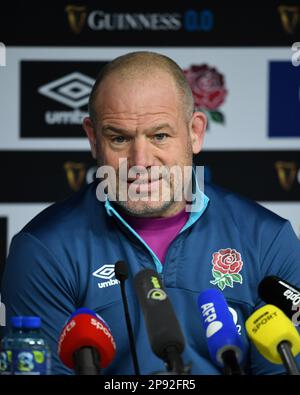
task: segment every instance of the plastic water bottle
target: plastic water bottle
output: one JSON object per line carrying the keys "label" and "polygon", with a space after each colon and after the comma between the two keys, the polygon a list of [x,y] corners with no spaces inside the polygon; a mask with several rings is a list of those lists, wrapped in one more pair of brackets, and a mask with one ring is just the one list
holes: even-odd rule
{"label": "plastic water bottle", "polygon": [[10,320],[11,325],[11,329],[9,333],[1,340],[0,349],[0,375],[12,375],[12,345],[14,338],[22,335],[23,317],[19,316],[13,316]]}
{"label": "plastic water bottle", "polygon": [[12,343],[12,374],[17,375],[51,375],[51,356],[49,347],[40,332],[41,325],[41,321],[40,317],[28,317],[24,316],[22,322],[22,333],[19,335],[14,335]]}

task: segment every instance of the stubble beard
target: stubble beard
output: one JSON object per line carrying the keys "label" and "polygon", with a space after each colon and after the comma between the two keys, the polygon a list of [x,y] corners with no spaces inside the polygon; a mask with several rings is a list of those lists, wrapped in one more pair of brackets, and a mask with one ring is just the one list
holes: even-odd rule
{"label": "stubble beard", "polygon": [[[139,217],[161,217],[174,215],[184,209],[186,202],[184,198],[184,192],[182,187],[177,185],[177,181],[171,176],[169,180],[172,180],[168,186],[170,199],[165,199],[161,191],[162,185],[159,186],[159,192],[160,198],[156,201],[151,201],[151,193],[149,193],[148,199],[144,201],[141,199],[137,201],[133,201],[128,198],[127,200],[120,200],[118,193],[119,185],[117,181],[117,198],[113,203],[122,211],[128,215]],[[191,143],[187,143],[185,160],[187,164],[184,166],[191,166],[192,164],[193,153]],[[97,162],[98,166],[104,166],[104,162],[97,157]],[[176,193],[183,198],[181,201],[175,200]],[[162,179],[159,184],[165,181]],[[183,165],[182,170],[183,172]],[[117,178],[118,180],[118,173]]]}

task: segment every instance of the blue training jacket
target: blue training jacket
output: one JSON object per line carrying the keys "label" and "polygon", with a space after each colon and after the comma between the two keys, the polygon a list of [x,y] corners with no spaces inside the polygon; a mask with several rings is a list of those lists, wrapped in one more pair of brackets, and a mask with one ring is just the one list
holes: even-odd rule
{"label": "blue training jacket", "polygon": [[[222,289],[231,310],[247,351],[245,361],[247,374],[274,374],[284,372],[283,366],[271,364],[258,353],[247,337],[244,322],[263,302],[258,298],[257,285],[267,275],[276,275],[300,288],[300,244],[289,222],[255,203],[216,186],[206,185],[203,210],[191,214],[188,222],[170,245],[164,265],[122,218],[109,202],[101,203],[96,198],[96,183],[92,183],[71,197],[46,209],[25,226],[13,239],[6,265],[2,285],[2,300],[6,306],[8,318],[12,315],[39,315],[42,319],[43,333],[52,350],[52,374],[73,374],[60,361],[57,355],[57,342],[61,331],[69,316],[79,307],[87,307],[99,314],[109,325],[117,346],[116,356],[110,366],[103,370],[103,374],[134,374],[122,303],[120,287],[113,274],[114,263],[123,259],[129,267],[130,275],[125,284],[141,373],[148,374],[165,370],[164,364],[151,350],[141,310],[133,288],[132,280],[136,273],[145,268],[152,268],[160,273],[184,334],[186,342],[183,358],[185,364],[192,363],[192,374],[222,374],[221,370],[211,362],[197,305],[198,294],[209,288]],[[228,255],[235,256],[230,278],[218,282]]]}

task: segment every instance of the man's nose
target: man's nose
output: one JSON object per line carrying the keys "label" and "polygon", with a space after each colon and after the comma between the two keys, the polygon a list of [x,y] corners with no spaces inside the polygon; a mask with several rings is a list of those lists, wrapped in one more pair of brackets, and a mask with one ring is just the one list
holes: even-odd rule
{"label": "man's nose", "polygon": [[153,165],[153,157],[151,145],[150,141],[145,137],[141,137],[134,139],[130,148],[129,158],[128,159],[128,163],[130,167],[135,166],[142,166],[147,168],[148,167]]}

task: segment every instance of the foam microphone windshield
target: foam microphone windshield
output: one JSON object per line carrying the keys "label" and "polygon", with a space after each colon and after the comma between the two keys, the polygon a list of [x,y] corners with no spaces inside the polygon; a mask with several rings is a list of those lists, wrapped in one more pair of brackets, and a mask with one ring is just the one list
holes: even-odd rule
{"label": "foam microphone windshield", "polygon": [[287,282],[276,276],[268,276],[263,279],[260,283],[258,287],[258,292],[261,299],[266,303],[274,305],[281,309],[290,319],[292,319],[300,305],[300,290]]}
{"label": "foam microphone windshield", "polygon": [[134,279],[135,290],[142,309],[149,338],[153,352],[160,358],[166,361],[167,356],[166,351],[169,347],[173,347],[179,354],[183,352],[185,344],[184,337],[178,321],[170,301],[157,272],[151,269],[144,269],[137,274]]}
{"label": "foam microphone windshield", "polygon": [[299,375],[299,371],[294,358],[300,351],[300,338],[297,330],[293,325],[289,318],[277,307],[271,304],[267,304],[257,310],[247,319],[245,324],[248,335],[260,353],[269,361],[276,364],[284,364],[289,374],[295,374]]}
{"label": "foam microphone windshield", "polygon": [[200,294],[198,297],[198,308],[201,314],[202,323],[204,328],[208,347],[210,355],[215,364],[223,368],[225,373],[230,375],[235,374],[239,375],[244,374],[241,365],[244,355],[244,345],[238,332],[225,298],[222,292],[216,289],[208,289]]}
{"label": "foam microphone windshield", "polygon": [[99,364],[99,368],[105,368],[111,363],[115,355],[116,349],[115,341],[107,324],[100,316],[88,310],[79,310],[71,315],[71,316],[61,333],[58,345],[58,354],[62,362],[71,369],[75,369],[74,354],[78,352],[78,350],[89,348],[93,350],[98,354]]}

